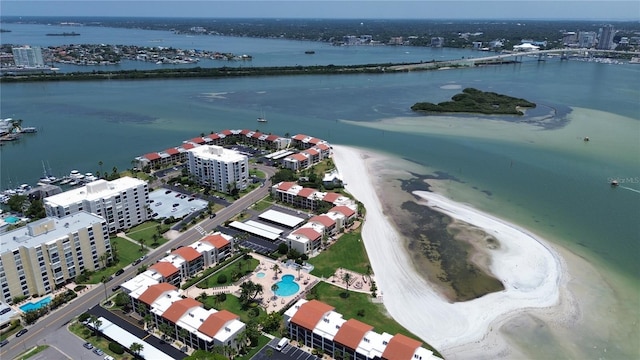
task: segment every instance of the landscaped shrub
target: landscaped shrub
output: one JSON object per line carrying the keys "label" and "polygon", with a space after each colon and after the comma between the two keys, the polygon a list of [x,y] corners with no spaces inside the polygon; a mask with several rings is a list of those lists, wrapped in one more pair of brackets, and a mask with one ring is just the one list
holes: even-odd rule
{"label": "landscaped shrub", "polygon": [[85,312],[86,313],[81,314],[78,318],[79,321],[82,322],[86,321],[88,318],[89,320],[90,314]]}
{"label": "landscaped shrub", "polygon": [[110,342],[108,348],[113,352],[119,355],[121,355],[124,353],[124,349],[120,344],[112,342]]}
{"label": "landscaped shrub", "polygon": [[220,274],[217,279],[217,283],[220,284],[225,284],[227,281],[227,276],[224,274]]}
{"label": "landscaped shrub", "polygon": [[77,292],[82,290],[86,288],[86,285],[79,285],[75,287],[74,290],[75,291]]}

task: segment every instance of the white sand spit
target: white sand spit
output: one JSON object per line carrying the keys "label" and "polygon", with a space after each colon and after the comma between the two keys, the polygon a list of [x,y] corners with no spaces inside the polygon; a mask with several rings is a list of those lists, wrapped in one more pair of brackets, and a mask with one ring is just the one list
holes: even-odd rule
{"label": "white sand spit", "polygon": [[505,290],[466,302],[450,303],[433,288],[414,268],[401,238],[384,213],[375,188],[375,175],[368,170],[368,162],[389,161],[379,154],[344,146],[334,146],[334,160],[347,185],[347,190],[366,206],[367,216],[362,235],[386,307],[391,316],[408,329],[449,357],[460,351],[468,355],[475,350],[486,357],[488,348],[495,354],[507,351],[503,342],[495,338],[499,325],[507,319],[531,309],[549,308],[544,312],[557,312],[561,315],[560,298],[567,293],[559,289],[568,280],[563,259],[543,240],[522,228],[465,205],[457,203],[435,193],[414,192],[425,200],[425,204],[440,212],[483,229],[500,241],[499,249],[490,251],[492,273],[505,285]]}

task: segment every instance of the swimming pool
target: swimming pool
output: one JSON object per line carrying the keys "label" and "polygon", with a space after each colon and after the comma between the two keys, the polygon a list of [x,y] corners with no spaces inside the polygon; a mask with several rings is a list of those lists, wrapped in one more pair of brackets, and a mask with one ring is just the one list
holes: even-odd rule
{"label": "swimming pool", "polygon": [[258,278],[262,278],[265,277],[266,274],[264,272],[260,272],[256,274],[257,279]]}
{"label": "swimming pool", "polygon": [[274,293],[278,296],[284,296],[282,297],[290,296],[296,294],[299,290],[300,286],[294,281],[295,277],[292,275],[284,275],[280,281],[276,283],[278,287],[277,291]]}
{"label": "swimming pool", "polygon": [[4,219],[5,222],[10,224],[14,224],[20,221],[21,220],[17,217],[13,216],[9,216]]}
{"label": "swimming pool", "polygon": [[51,297],[49,296],[47,297],[42,299],[37,302],[34,303],[30,302],[24,305],[20,306],[20,309],[24,312],[26,312],[39,309],[51,302]]}

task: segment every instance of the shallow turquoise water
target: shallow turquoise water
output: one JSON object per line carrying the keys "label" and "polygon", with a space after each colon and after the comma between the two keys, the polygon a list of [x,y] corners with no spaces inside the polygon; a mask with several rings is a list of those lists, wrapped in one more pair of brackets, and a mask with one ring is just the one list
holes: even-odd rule
{"label": "shallow turquoise water", "polygon": [[278,296],[287,297],[296,294],[299,290],[300,286],[294,281],[295,277],[292,275],[284,275],[281,280],[282,281],[277,282],[278,288],[275,293]]}
{"label": "shallow turquoise water", "polygon": [[51,297],[46,297],[34,303],[30,302],[24,305],[20,306],[20,309],[25,312],[31,311],[33,310],[37,310],[45,306],[51,302]]}

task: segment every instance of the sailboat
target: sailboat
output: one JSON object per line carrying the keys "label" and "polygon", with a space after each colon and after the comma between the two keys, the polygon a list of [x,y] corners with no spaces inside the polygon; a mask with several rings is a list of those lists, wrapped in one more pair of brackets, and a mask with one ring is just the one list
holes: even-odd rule
{"label": "sailboat", "polygon": [[264,112],[262,112],[261,116],[257,118],[257,122],[264,123],[268,122],[267,121],[266,116],[265,118]]}

